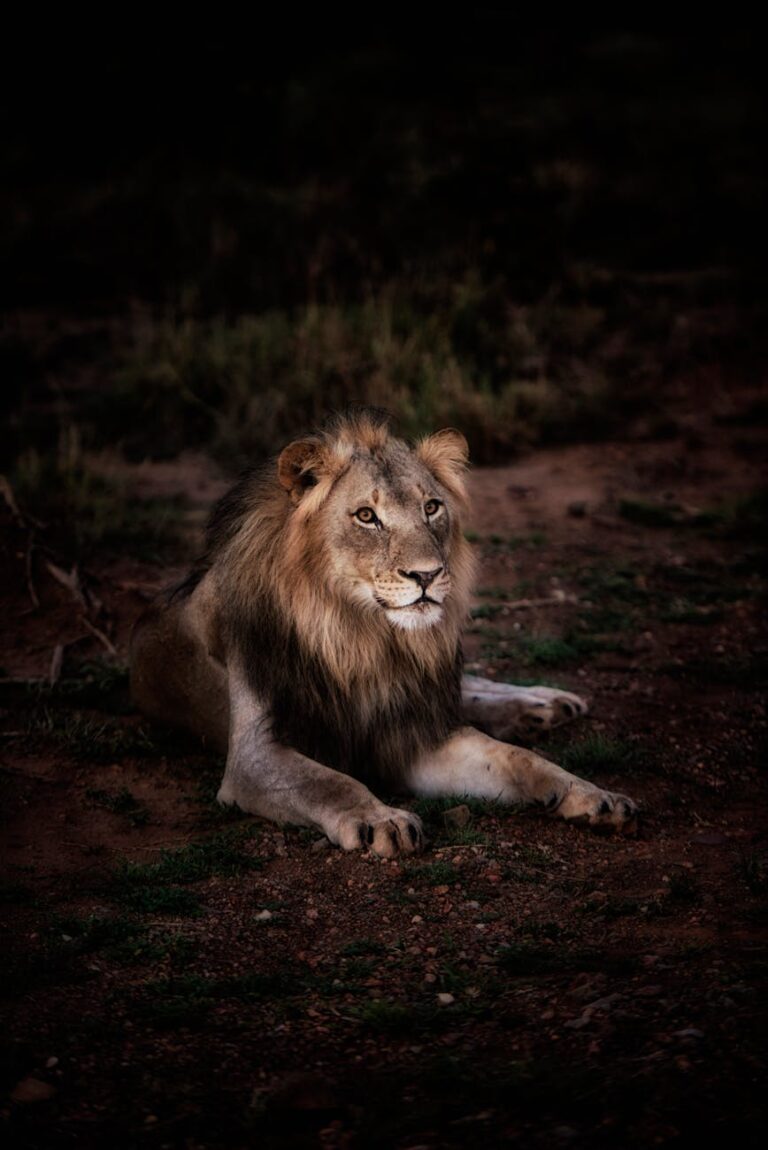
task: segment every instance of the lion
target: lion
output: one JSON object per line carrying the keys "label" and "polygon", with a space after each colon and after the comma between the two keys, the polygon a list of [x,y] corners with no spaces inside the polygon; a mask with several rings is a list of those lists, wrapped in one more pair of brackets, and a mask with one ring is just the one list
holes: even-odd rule
{"label": "lion", "polygon": [[247,473],[212,511],[203,554],[184,581],[157,600],[138,621],[130,646],[133,700],[149,717],[190,731],[227,755],[218,801],[277,822],[315,827],[343,850],[370,849],[383,858],[418,852],[426,842],[417,814],[382,802],[371,788],[417,796],[468,796],[511,804],[539,804],[552,814],[596,827],[624,828],[636,818],[637,806],[629,797],[609,792],[506,740],[546,730],[587,711],[586,703],[576,695],[542,686],[521,688],[462,674],[461,633],[468,611],[473,572],[472,550],[465,538],[467,443],[461,432],[446,428],[411,445],[393,435],[386,416],[363,408],[337,417],[318,432],[289,444],[267,467]]}

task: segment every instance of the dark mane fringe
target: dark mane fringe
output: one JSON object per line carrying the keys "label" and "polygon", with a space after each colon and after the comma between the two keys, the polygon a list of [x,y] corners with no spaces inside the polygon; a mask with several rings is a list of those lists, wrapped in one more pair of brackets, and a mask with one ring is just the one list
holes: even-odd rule
{"label": "dark mane fringe", "polygon": [[[230,544],[241,528],[245,519],[259,501],[274,497],[275,488],[276,457],[259,466],[248,468],[241,472],[234,484],[213,505],[206,524],[204,550],[195,561],[189,573],[179,582],[166,589],[163,594],[167,603],[188,597],[211,569],[220,553]],[[386,433],[393,424],[393,416],[384,408],[362,404],[350,404],[345,410],[330,414],[315,433],[320,438],[330,441],[341,434],[367,429]]]}
{"label": "dark mane fringe", "polygon": [[[195,586],[208,572],[216,584],[226,648],[238,658],[258,699],[269,709],[272,732],[279,741],[328,766],[360,777],[395,782],[419,754],[440,744],[460,725],[460,686],[462,663],[459,635],[467,605],[471,557],[460,528],[461,484],[450,486],[457,499],[454,541],[455,590],[439,633],[413,635],[395,631],[379,617],[327,598],[324,590],[325,552],[312,539],[314,516],[301,517],[304,506],[330,489],[325,480],[304,497],[297,510],[278,480],[277,460],[246,474],[216,505],[209,521],[205,552],[183,586]],[[355,451],[375,454],[385,466],[388,426],[386,412],[362,408],[333,418],[315,437],[331,466],[345,467]]]}
{"label": "dark mane fringe", "polygon": [[[335,681],[317,657],[305,650],[294,627],[284,621],[274,607],[261,603],[256,617],[238,624],[232,619],[228,639],[239,651],[250,682],[258,697],[268,703],[274,737],[310,758],[361,779],[396,784],[407,766],[420,754],[443,742],[460,724],[462,656],[459,648],[434,675],[414,661],[398,691],[384,680],[374,708],[366,714],[361,708],[362,686],[353,679],[342,685]],[[371,695],[371,684],[366,685],[367,694]]]}
{"label": "dark mane fringe", "polygon": [[233,486],[218,499],[210,511],[205,528],[205,542],[203,551],[194,562],[190,571],[181,581],[172,585],[163,592],[165,601],[169,604],[188,597],[212,568],[219,554],[237,534],[247,513],[256,487],[273,486],[271,482],[273,463],[257,468],[249,468],[241,473]]}

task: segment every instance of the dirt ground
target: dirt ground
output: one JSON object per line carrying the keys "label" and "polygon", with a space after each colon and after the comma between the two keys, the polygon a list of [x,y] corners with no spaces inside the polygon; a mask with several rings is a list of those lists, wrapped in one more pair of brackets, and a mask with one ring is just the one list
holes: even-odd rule
{"label": "dirt ground", "polygon": [[[644,814],[637,836],[604,837],[531,813],[475,804],[445,819],[446,804],[420,804],[432,843],[419,859],[388,862],[335,850],[315,833],[227,816],[213,802],[221,766],[176,736],[148,729],[130,709],[124,668],[130,626],[150,595],[179,570],[113,554],[78,572],[44,549],[43,527],[30,554],[30,525],[6,510],[2,672],[4,1003],[1,1118],[5,1145],[32,1147],[377,1147],[407,1149],[462,1146],[581,1147],[687,1146],[698,1140],[757,1146],[764,1099],[767,851],[764,754],[766,643],[762,605],[765,413],[754,393],[722,391],[706,382],[677,400],[674,419],[660,440],[638,426],[631,440],[541,451],[512,466],[474,472],[471,535],[482,565],[465,655],[471,668],[503,680],[558,684],[590,699],[591,715],[543,741],[543,753],[640,801]],[[192,532],[223,483],[206,461],[191,457],[131,473],[143,494],[187,492]]]}

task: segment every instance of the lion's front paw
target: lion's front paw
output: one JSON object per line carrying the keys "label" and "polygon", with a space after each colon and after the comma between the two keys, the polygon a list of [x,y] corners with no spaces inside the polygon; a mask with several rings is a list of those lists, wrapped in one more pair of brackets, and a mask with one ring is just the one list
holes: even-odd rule
{"label": "lion's front paw", "polygon": [[627,796],[603,790],[579,779],[569,790],[567,794],[557,807],[557,814],[570,821],[583,823],[595,829],[617,829],[629,832],[636,828],[639,812],[637,804]]}
{"label": "lion's front paw", "polygon": [[328,837],[344,850],[369,849],[380,857],[389,858],[402,854],[416,853],[424,849],[425,837],[421,821],[417,815],[404,810],[378,805],[375,809],[355,808],[346,812],[339,818],[335,832]]}
{"label": "lion's front paw", "polygon": [[518,729],[534,734],[549,730],[586,713],[589,709],[586,701],[579,696],[569,692],[542,686],[535,686],[525,689],[525,695],[520,700],[521,708],[518,720]]}

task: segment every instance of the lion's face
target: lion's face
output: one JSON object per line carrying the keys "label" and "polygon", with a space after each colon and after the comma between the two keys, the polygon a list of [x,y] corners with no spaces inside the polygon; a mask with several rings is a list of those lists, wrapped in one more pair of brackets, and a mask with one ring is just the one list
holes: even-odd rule
{"label": "lion's face", "polygon": [[425,631],[442,622],[457,578],[463,590],[468,562],[459,518],[464,492],[458,475],[466,459],[466,443],[456,432],[442,432],[412,449],[400,440],[389,438],[366,446],[357,440],[330,454],[326,446],[303,441],[288,448],[281,458],[281,481],[296,503],[291,534],[295,554],[314,555],[313,578],[324,582],[333,595],[369,614],[383,614],[392,627],[406,631]]}
{"label": "lion's face", "polygon": [[428,628],[441,621],[445,603],[451,592],[451,545],[456,511],[450,494],[404,445],[393,444],[385,460],[369,457],[356,459],[337,483],[325,509],[328,532],[329,577],[337,593],[367,609],[383,611],[392,625],[405,630]]}

